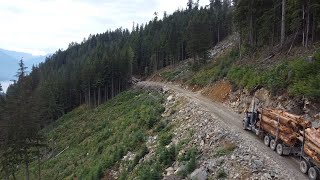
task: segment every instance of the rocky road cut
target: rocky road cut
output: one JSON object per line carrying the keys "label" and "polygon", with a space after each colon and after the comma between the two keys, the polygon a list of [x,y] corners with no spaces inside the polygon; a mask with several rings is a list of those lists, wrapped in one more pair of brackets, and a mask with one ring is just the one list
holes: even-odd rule
{"label": "rocky road cut", "polygon": [[301,180],[308,179],[306,175],[302,174],[299,169],[299,159],[291,157],[280,156],[264,145],[262,140],[261,140],[253,134],[249,132],[245,132],[242,128],[242,122],[243,116],[235,112],[231,109],[223,105],[224,104],[214,102],[207,98],[201,95],[200,92],[192,92],[188,90],[181,88],[180,86],[168,83],[157,82],[147,81],[143,81],[138,83],[139,86],[146,86],[144,87],[153,86],[160,87],[169,89],[186,97],[186,98],[202,107],[202,109],[215,116],[224,123],[227,128],[237,132],[245,139],[246,143],[250,145],[253,150],[261,152],[262,156],[272,161],[284,170],[286,172],[282,172],[292,179]]}

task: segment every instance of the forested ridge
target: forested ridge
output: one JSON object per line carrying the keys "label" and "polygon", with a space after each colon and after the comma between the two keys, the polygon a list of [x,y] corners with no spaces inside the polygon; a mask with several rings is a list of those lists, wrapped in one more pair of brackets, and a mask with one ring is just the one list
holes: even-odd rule
{"label": "forested ridge", "polygon": [[145,24],[134,24],[131,31],[120,28],[113,31],[109,30],[101,34],[91,35],[80,43],[72,42],[66,50],[59,50],[29,72],[21,59],[17,75],[17,81],[9,87],[6,94],[0,94],[0,121],[1,147],[0,151],[1,169],[3,176],[15,178],[16,165],[25,164],[27,173],[30,161],[35,161],[35,157],[41,158],[42,147],[47,143],[39,133],[41,129],[82,104],[86,104],[91,107],[95,107],[107,101],[130,87],[133,76],[145,77],[162,68],[179,62],[189,58],[193,58],[193,66],[204,65],[208,56],[207,51],[230,34],[235,33],[239,35],[238,53],[243,56],[248,55],[262,47],[278,47],[284,50],[290,49],[294,46],[312,47],[320,38],[320,3],[316,0],[284,0],[280,1],[272,0],[210,0],[206,7],[199,7],[199,2],[188,0],[186,9],[176,11],[171,15],[154,13],[154,18]]}

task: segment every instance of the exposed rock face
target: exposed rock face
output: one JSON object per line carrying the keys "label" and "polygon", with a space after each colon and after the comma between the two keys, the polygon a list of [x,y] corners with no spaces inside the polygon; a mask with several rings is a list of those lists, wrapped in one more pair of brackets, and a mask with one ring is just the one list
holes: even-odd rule
{"label": "exposed rock face", "polygon": [[201,168],[200,168],[198,169],[197,169],[191,173],[190,178],[192,180],[207,180],[208,176],[206,170]]}

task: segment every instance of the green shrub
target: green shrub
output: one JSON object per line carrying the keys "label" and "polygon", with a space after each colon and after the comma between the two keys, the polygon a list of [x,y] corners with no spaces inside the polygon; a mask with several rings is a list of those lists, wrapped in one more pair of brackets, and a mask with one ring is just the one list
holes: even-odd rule
{"label": "green shrub", "polygon": [[203,86],[209,85],[209,84],[225,77],[226,77],[233,64],[238,56],[238,54],[236,50],[232,50],[229,54],[216,60],[213,64],[205,64],[204,67],[195,74],[188,83],[192,85],[196,85]]}
{"label": "green shrub", "polygon": [[223,168],[222,168],[218,170],[217,178],[219,179],[224,178],[226,178],[228,175]]}
{"label": "green shrub", "polygon": [[164,146],[168,145],[171,141],[173,136],[171,133],[163,133],[162,135],[161,133],[159,140],[159,144],[160,146]]}
{"label": "green shrub", "polygon": [[161,76],[165,78],[166,80],[171,81],[178,75],[182,72],[178,70],[179,71],[168,71],[161,73]]}
{"label": "green shrub", "polygon": [[184,171],[180,172],[179,173],[180,176],[185,177],[189,174],[195,170],[197,164],[196,163],[196,158],[199,153],[197,149],[195,148],[190,149],[186,154],[185,154],[178,158],[179,160],[180,161],[186,164],[186,169]]}
{"label": "green shrub", "polygon": [[215,154],[215,157],[218,157],[228,155],[230,154],[235,150],[236,146],[236,145],[232,143],[227,143],[223,145],[223,147],[218,148]]}
{"label": "green shrub", "polygon": [[183,154],[179,157],[179,161],[189,161],[192,157],[196,157],[199,153],[197,149],[195,148],[191,148],[189,151],[184,154]]}
{"label": "green shrub", "polygon": [[320,70],[319,72],[320,64],[320,60],[318,56],[320,56],[319,54],[316,54],[316,61],[312,63],[306,61],[302,59],[299,59],[294,61],[290,63],[290,67],[292,70],[292,78],[291,85],[289,88],[289,92],[291,95],[298,96],[305,96],[315,98],[320,98]]}
{"label": "green shrub", "polygon": [[[68,146],[70,147],[56,158],[52,158],[42,163],[42,175],[43,179],[63,179],[71,177],[82,179],[101,179],[106,171],[111,168],[121,160],[129,151],[136,152],[137,155],[130,170],[134,169],[138,161],[147,153],[147,149],[145,145],[145,139],[150,134],[150,129],[156,127],[160,121],[161,113],[164,109],[162,104],[163,98],[161,94],[135,90],[131,90],[120,94],[113,99],[102,105],[94,109],[80,107],[69,113],[61,118],[48,128],[43,130],[44,134],[54,143],[49,144],[50,148],[56,153],[60,152]],[[36,163],[30,163],[31,179],[36,179]],[[17,180],[22,178],[24,172],[17,172]]]}
{"label": "green shrub", "polygon": [[171,165],[176,159],[176,154],[177,154],[176,150],[176,146],[173,145],[168,148],[164,147],[162,147],[158,150],[159,162],[165,166],[166,167]]}
{"label": "green shrub", "polygon": [[162,178],[162,169],[160,164],[158,163],[153,162],[145,164],[143,166],[139,168],[138,173],[137,179],[140,180],[158,180]]}

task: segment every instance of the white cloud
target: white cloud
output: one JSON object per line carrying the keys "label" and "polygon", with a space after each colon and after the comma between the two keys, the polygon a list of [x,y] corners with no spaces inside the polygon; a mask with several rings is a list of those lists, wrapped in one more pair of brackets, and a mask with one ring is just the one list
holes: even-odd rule
{"label": "white cloud", "polygon": [[[46,0],[0,0],[0,16],[1,22],[0,35],[0,48],[19,51],[21,50],[35,54],[40,54],[60,48],[65,49],[71,41],[80,42],[90,34],[102,33],[109,29],[114,29],[121,27],[131,29],[133,21],[140,24],[152,20],[154,12],[159,12],[160,18],[165,10],[169,14],[180,8],[185,8],[188,0],[119,0],[115,1],[107,0],[104,1],[100,0]],[[208,4],[209,0],[201,0],[200,5]]]}

